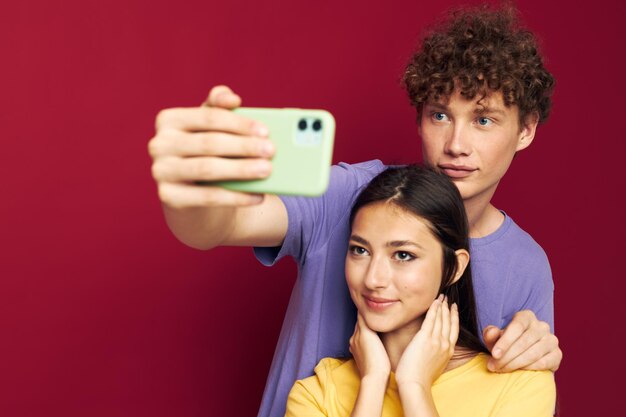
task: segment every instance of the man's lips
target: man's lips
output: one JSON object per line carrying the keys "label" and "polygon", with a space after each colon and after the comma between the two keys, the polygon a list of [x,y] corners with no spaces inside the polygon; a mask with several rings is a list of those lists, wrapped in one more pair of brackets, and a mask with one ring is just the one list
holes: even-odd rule
{"label": "man's lips", "polygon": [[387,299],[383,298],[367,296],[363,296],[367,306],[372,310],[381,311],[389,307],[398,302],[398,300]]}
{"label": "man's lips", "polygon": [[467,177],[478,169],[473,167],[464,165],[444,164],[439,164],[438,166],[440,170],[444,173],[449,177],[454,178],[463,178]]}

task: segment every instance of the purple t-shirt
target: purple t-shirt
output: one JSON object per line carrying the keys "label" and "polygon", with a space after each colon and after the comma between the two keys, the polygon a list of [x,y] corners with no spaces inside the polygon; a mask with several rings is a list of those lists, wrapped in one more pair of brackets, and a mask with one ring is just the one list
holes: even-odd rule
{"label": "purple t-shirt", "polygon": [[[350,298],[344,275],[344,261],[348,245],[350,210],[357,196],[373,177],[387,168],[382,162],[375,160],[353,165],[342,163],[332,168],[328,191],[320,198],[282,197],[288,213],[288,229],[282,246],[278,248],[255,248],[256,257],[265,265],[271,265],[285,256],[292,256],[298,264],[298,278],[293,289],[275,352],[258,417],[284,417],[288,393],[296,380],[312,375],[315,365],[324,357],[350,357],[348,345],[356,319],[356,310]],[[548,260],[542,248],[506,215],[505,220],[498,230],[486,237],[470,240],[471,263],[480,327],[492,324],[502,327],[510,321],[515,312],[525,309],[533,310],[541,320],[553,325],[553,284]]]}

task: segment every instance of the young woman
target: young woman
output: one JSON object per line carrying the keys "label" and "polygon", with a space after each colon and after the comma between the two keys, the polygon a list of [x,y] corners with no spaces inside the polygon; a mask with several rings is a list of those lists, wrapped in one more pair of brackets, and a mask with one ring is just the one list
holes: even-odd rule
{"label": "young woman", "polygon": [[553,416],[555,404],[555,387],[553,375],[548,371],[519,371],[504,374],[492,373],[487,370],[488,353],[478,337],[475,305],[469,263],[468,227],[463,204],[457,188],[444,175],[416,166],[388,169],[375,178],[361,193],[352,210],[350,242],[345,265],[346,278],[352,299],[358,310],[358,319],[350,344],[353,359],[322,359],[316,368],[314,376],[296,382],[289,395],[286,415],[290,417],[315,416],[465,416]]}

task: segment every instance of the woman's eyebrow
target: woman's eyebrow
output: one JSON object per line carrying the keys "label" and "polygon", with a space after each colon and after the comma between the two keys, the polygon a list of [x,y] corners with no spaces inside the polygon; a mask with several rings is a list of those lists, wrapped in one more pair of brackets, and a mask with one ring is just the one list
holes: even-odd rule
{"label": "woman's eyebrow", "polygon": [[399,247],[410,246],[414,246],[423,250],[424,248],[423,246],[416,242],[409,240],[398,240],[396,241],[391,241],[386,243],[386,246],[391,247]]}
{"label": "woman's eyebrow", "polygon": [[350,236],[350,241],[354,241],[358,243],[360,243],[364,245],[369,245],[369,242],[361,236],[354,234]]}

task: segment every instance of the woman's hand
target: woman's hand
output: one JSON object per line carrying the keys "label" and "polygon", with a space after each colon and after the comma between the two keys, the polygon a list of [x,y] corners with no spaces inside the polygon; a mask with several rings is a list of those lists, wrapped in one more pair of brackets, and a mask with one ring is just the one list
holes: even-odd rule
{"label": "woman's hand", "polygon": [[384,397],[391,369],[389,358],[379,335],[368,327],[363,318],[359,313],[353,336],[350,339],[350,351],[353,356],[361,377],[361,382],[358,395],[350,417],[363,417],[380,416],[382,412]]}
{"label": "woman's hand", "polygon": [[454,351],[459,332],[458,308],[454,303],[450,308],[446,299],[441,295],[431,305],[427,313],[420,330],[414,337],[405,350],[398,364],[395,375],[398,386],[405,385],[417,385],[423,390],[430,391],[433,383],[441,374],[451,358]]}
{"label": "woman's hand", "polygon": [[369,328],[359,312],[353,335],[350,339],[350,350],[357,366],[362,380],[368,378],[376,380],[383,381],[385,386],[389,377],[391,368],[389,358],[382,342],[378,334]]}

